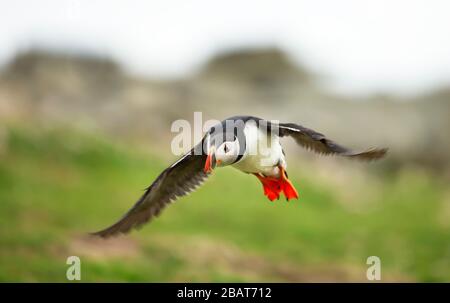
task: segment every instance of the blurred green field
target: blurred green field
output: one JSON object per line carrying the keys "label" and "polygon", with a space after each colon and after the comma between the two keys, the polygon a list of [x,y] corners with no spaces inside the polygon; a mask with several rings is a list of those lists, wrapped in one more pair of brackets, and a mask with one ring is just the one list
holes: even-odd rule
{"label": "blurred green field", "polygon": [[314,172],[297,167],[292,154],[289,174],[300,193],[300,200],[288,202],[282,200],[271,203],[263,196],[261,186],[255,178],[231,169],[219,169],[199,190],[168,207],[158,219],[131,235],[110,240],[94,239],[85,235],[111,224],[123,214],[168,163],[166,159],[124,146],[110,143],[106,138],[64,129],[41,130],[15,126],[7,128],[6,146],[0,156],[0,281],[66,281],[66,257],[73,255],[80,256],[82,264],[82,281],[366,281],[366,258],[373,255],[381,257],[383,281],[450,281],[450,191],[445,181],[417,169],[407,168],[392,174],[379,173],[342,185],[323,178]]}

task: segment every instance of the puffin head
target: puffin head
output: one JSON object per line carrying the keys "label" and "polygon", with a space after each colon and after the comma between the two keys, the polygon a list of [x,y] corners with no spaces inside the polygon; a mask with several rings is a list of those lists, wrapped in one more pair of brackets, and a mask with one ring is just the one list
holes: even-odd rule
{"label": "puffin head", "polygon": [[240,150],[239,140],[236,138],[232,141],[228,141],[220,142],[217,146],[216,144],[212,144],[207,154],[207,158],[205,163],[204,170],[205,173],[210,173],[216,166],[221,167],[233,164],[237,160],[239,156]]}

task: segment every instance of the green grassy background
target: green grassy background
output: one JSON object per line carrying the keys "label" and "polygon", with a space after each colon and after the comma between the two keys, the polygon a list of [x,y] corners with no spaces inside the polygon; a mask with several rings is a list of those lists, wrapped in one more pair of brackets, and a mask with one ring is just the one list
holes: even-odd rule
{"label": "green grassy background", "polygon": [[64,129],[33,129],[15,126],[9,127],[6,147],[0,156],[0,281],[66,281],[66,257],[73,255],[80,256],[82,264],[82,281],[365,281],[366,258],[373,255],[381,257],[383,281],[450,281],[450,195],[447,183],[422,170],[406,167],[394,173],[371,172],[368,176],[355,175],[354,181],[339,183],[333,182],[308,169],[313,166],[292,164],[289,173],[301,196],[299,200],[288,202],[281,200],[271,203],[263,196],[261,186],[255,178],[232,169],[218,169],[206,184],[197,191],[165,209],[164,214],[141,230],[130,235],[109,240],[94,239],[85,235],[111,224],[123,214],[168,163],[168,159],[109,142],[106,138]]}

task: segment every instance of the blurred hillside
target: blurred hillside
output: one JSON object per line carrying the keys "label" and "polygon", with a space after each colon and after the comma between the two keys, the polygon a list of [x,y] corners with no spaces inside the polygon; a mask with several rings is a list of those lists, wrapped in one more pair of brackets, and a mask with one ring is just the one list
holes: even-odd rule
{"label": "blurred hillside", "polygon": [[450,88],[410,98],[385,95],[371,96],[356,99],[348,96],[334,95],[321,87],[319,78],[300,66],[294,65],[285,54],[276,49],[245,49],[219,54],[190,77],[168,81],[138,78],[128,75],[113,60],[85,55],[73,56],[43,51],[31,51],[17,55],[11,62],[2,68],[0,79],[0,118],[4,121],[24,120],[30,123],[59,123],[109,133],[123,139],[149,142],[153,139],[167,143],[171,140],[170,126],[174,119],[192,120],[194,111],[202,111],[204,119],[222,119],[235,114],[251,114],[265,118],[297,122],[320,131],[340,142],[357,147],[374,146],[389,146],[391,155],[385,163],[392,169],[406,164],[419,165],[441,172],[448,172],[450,168],[450,139],[446,132],[450,127]]}
{"label": "blurred hillside", "polygon": [[[450,193],[447,180],[438,174],[450,175],[450,140],[446,133],[450,126],[450,88],[410,98],[381,95],[358,99],[333,94],[322,87],[320,77],[293,63],[279,49],[243,50],[219,54],[188,78],[169,80],[136,78],[128,74],[112,60],[84,55],[74,56],[41,51],[22,53],[1,69],[0,77],[0,281],[66,281],[66,258],[73,255],[82,257],[82,281],[180,281],[185,282],[226,281],[328,282],[366,281],[366,257],[374,255],[382,259],[382,281],[450,281]],[[369,165],[331,157],[321,157],[304,151],[288,140],[283,141],[288,149],[289,176],[300,192],[300,200],[268,202],[257,179],[233,169],[217,169],[205,185],[167,208],[161,216],[138,232],[108,240],[86,237],[87,233],[106,227],[122,215],[175,156],[170,153],[171,123],[176,119],[192,120],[194,111],[203,111],[203,119],[222,119],[235,114],[250,114],[266,118],[297,122],[325,133],[337,141],[354,147],[387,146],[391,149],[388,158]]]}

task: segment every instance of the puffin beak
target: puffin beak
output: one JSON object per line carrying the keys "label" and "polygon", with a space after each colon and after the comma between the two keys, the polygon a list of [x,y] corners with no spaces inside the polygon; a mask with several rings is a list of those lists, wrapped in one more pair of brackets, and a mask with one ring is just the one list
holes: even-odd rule
{"label": "puffin beak", "polygon": [[211,150],[207,157],[204,168],[204,172],[207,173],[211,173],[214,168],[215,168],[216,164],[215,153],[215,149],[213,148],[211,148]]}

